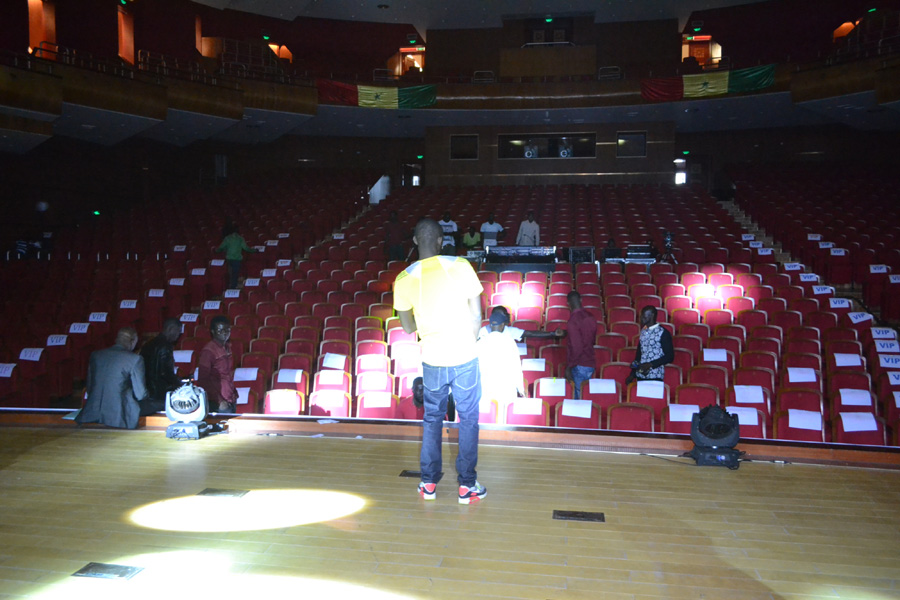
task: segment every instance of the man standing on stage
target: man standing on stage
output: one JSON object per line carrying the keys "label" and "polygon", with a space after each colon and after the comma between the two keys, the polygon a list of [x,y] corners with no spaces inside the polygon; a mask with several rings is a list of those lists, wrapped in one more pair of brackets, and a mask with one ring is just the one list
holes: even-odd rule
{"label": "man standing on stage", "polygon": [[581,296],[577,291],[570,291],[567,297],[567,302],[571,312],[567,327],[567,349],[568,359],[566,373],[566,379],[574,383],[574,399],[580,399],[581,387],[582,383],[591,378],[596,367],[596,362],[593,347],[596,336],[597,326],[596,319],[582,307]]}
{"label": "man standing on stage", "polygon": [[441,451],[443,419],[447,411],[448,396],[452,390],[459,416],[459,439],[456,465],[459,486],[458,497],[461,504],[474,504],[486,496],[486,489],[476,480],[479,402],[481,394],[481,384],[476,348],[476,336],[481,324],[481,284],[468,261],[460,257],[441,256],[444,231],[433,219],[423,219],[415,227],[414,242],[419,248],[420,259],[397,276],[394,286],[394,306],[406,333],[418,332],[422,346],[424,397],[424,412],[421,464],[422,479],[417,490],[423,499],[432,500],[436,498],[436,486],[443,476]]}

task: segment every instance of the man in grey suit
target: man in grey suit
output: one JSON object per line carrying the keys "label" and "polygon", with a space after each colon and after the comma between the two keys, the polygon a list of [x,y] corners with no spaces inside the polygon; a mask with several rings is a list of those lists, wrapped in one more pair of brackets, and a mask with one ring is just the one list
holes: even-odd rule
{"label": "man in grey suit", "polygon": [[137,427],[139,417],[146,413],[141,410],[149,403],[142,402],[147,396],[143,358],[133,352],[138,340],[138,334],[133,327],[124,327],[118,331],[115,344],[109,348],[93,352],[90,357],[87,379],[87,402],[76,418],[77,423],[99,423],[112,427],[133,429]]}

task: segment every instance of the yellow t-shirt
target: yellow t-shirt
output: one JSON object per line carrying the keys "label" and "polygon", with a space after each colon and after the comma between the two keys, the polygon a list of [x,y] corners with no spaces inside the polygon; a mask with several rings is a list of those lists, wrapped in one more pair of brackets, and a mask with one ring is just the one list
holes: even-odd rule
{"label": "yellow t-shirt", "polygon": [[394,308],[398,311],[413,310],[423,351],[422,358],[424,363],[434,366],[455,366],[467,363],[476,357],[476,340],[467,301],[482,294],[482,286],[469,262],[461,257],[435,256],[416,262],[398,275],[394,285]]}

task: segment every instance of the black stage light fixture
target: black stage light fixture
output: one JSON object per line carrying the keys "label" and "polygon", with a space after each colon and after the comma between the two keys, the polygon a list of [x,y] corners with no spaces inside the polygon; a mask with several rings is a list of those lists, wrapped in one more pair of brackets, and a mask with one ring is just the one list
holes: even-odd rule
{"label": "black stage light fixture", "polygon": [[740,438],[739,422],[737,415],[730,414],[718,406],[710,405],[692,416],[691,438],[695,445],[693,449],[684,455],[694,459],[698,466],[724,466],[734,470],[738,469],[740,464],[740,458],[744,453],[734,449]]}

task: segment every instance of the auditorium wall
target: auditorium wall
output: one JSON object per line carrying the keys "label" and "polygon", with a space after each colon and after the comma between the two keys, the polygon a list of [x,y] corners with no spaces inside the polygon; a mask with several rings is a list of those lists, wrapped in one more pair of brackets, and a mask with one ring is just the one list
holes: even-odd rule
{"label": "auditorium wall", "polygon": [[[426,181],[428,185],[522,184],[575,183],[651,183],[672,181],[675,143],[675,128],[672,122],[651,123],[607,124],[574,124],[567,126],[497,127],[436,127],[427,129],[425,143],[427,160]],[[535,159],[515,158],[499,159],[498,154],[498,136],[502,134],[537,134],[542,133],[592,133],[596,135],[596,156],[591,158],[557,158]],[[617,135],[618,131],[647,131],[647,156],[640,158],[617,158]],[[450,160],[450,136],[460,134],[478,134],[478,159]]]}

